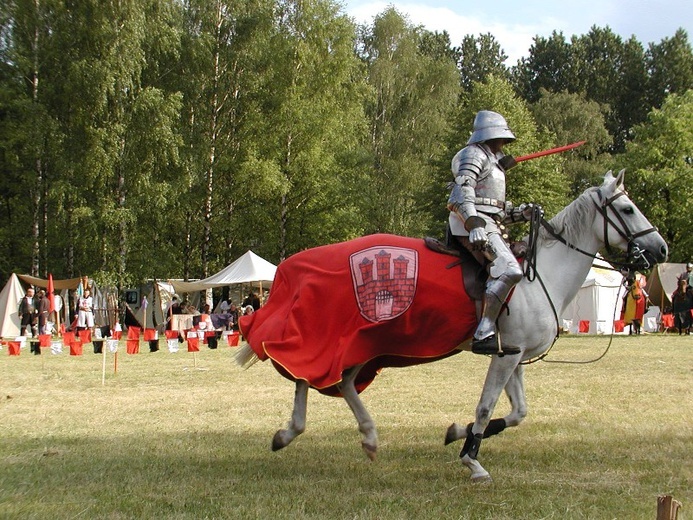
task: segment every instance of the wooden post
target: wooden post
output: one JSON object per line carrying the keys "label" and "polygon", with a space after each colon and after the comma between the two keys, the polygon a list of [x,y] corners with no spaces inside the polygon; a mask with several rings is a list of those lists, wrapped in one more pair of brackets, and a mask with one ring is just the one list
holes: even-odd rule
{"label": "wooden post", "polygon": [[680,502],[676,500],[670,495],[660,495],[657,499],[657,520],[676,520],[678,516],[678,511],[681,506]]}
{"label": "wooden post", "polygon": [[102,386],[106,385],[105,384],[106,364],[106,352],[107,348],[106,344],[106,340],[103,340],[102,347]]}

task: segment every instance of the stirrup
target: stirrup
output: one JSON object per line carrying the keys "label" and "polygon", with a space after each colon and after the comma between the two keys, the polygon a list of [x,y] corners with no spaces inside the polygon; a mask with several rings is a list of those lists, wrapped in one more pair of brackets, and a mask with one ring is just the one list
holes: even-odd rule
{"label": "stirrup", "polygon": [[472,352],[476,354],[489,355],[498,355],[501,357],[505,355],[514,355],[519,354],[522,350],[518,347],[512,346],[506,346],[501,349],[499,346],[498,339],[496,334],[494,334],[482,339],[473,339],[472,344]]}

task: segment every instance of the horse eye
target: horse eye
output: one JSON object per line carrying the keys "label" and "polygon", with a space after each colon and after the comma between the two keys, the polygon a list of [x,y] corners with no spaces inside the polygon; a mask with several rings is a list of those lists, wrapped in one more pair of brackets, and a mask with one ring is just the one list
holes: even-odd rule
{"label": "horse eye", "polygon": [[631,215],[635,213],[634,208],[631,206],[627,206],[629,207],[624,208],[623,212],[626,214]]}

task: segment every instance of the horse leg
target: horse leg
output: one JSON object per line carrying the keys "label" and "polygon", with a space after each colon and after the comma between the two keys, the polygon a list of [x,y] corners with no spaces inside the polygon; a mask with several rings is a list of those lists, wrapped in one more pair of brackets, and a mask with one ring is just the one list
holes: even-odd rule
{"label": "horse leg", "polygon": [[355,386],[355,379],[363,365],[359,365],[345,370],[342,375],[342,380],[337,386],[343,397],[352,411],[358,423],[359,430],[362,435],[362,448],[370,460],[375,460],[378,443],[378,439],[375,424],[359,396]]}
{"label": "horse leg", "polygon": [[[523,376],[524,372],[524,366],[518,365],[511,375],[505,387],[505,391],[511,405],[511,412],[503,418],[499,418],[491,419],[483,434],[483,438],[487,438],[500,433],[507,427],[511,427],[519,425],[526,415],[527,411],[525,396]],[[468,423],[465,428],[454,422],[447,430],[445,440],[445,446],[460,439],[465,439],[473,434],[471,432],[474,423]]]}
{"label": "horse leg", "polygon": [[[492,360],[486,378],[480,400],[477,406],[475,421],[467,438],[460,454],[461,460],[471,471],[471,480],[479,482],[492,480],[490,475],[477,460],[479,449],[485,432],[491,421],[491,416],[503,389],[507,384],[518,365],[521,356],[507,356],[502,358],[496,357]],[[494,433],[499,433],[505,426],[500,422],[494,423],[497,427],[504,426]],[[504,422],[504,418],[499,420]]]}
{"label": "horse leg", "polygon": [[285,447],[296,437],[305,431],[307,402],[307,397],[309,386],[307,381],[303,380],[297,380],[295,390],[294,405],[291,418],[286,429],[280,429],[275,434],[272,443],[272,451],[276,451]]}

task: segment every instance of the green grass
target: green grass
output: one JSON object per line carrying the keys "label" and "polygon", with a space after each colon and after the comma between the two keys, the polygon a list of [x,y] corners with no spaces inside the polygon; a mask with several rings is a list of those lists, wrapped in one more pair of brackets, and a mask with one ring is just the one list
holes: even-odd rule
{"label": "green grass", "polygon": [[[472,419],[489,359],[465,353],[437,363],[403,369],[386,369],[362,395],[379,429],[380,445],[377,461],[370,463],[362,452],[354,418],[342,400],[309,393],[307,431],[283,451],[270,451],[271,436],[290,418],[294,387],[265,362],[243,371],[233,363],[233,349],[201,350],[195,368],[192,354],[160,352],[129,355],[120,349],[117,375],[109,353],[105,386],[101,381],[102,357],[87,352],[82,357],[52,356],[46,348],[41,356],[0,354],[0,519],[98,518],[103,519],[277,519],[655,519],[657,495],[669,493],[684,504],[678,519],[690,518],[693,505],[693,337],[649,335],[615,338],[609,354],[599,363],[586,365],[534,364],[525,371],[529,415],[522,425],[483,442],[479,459],[495,480],[489,485],[473,484],[457,456],[462,444],[442,446],[446,428],[453,421],[466,424]],[[601,353],[610,339],[605,337],[572,337],[559,340],[549,359],[588,359]],[[503,416],[510,409],[504,396],[494,415]]]}

